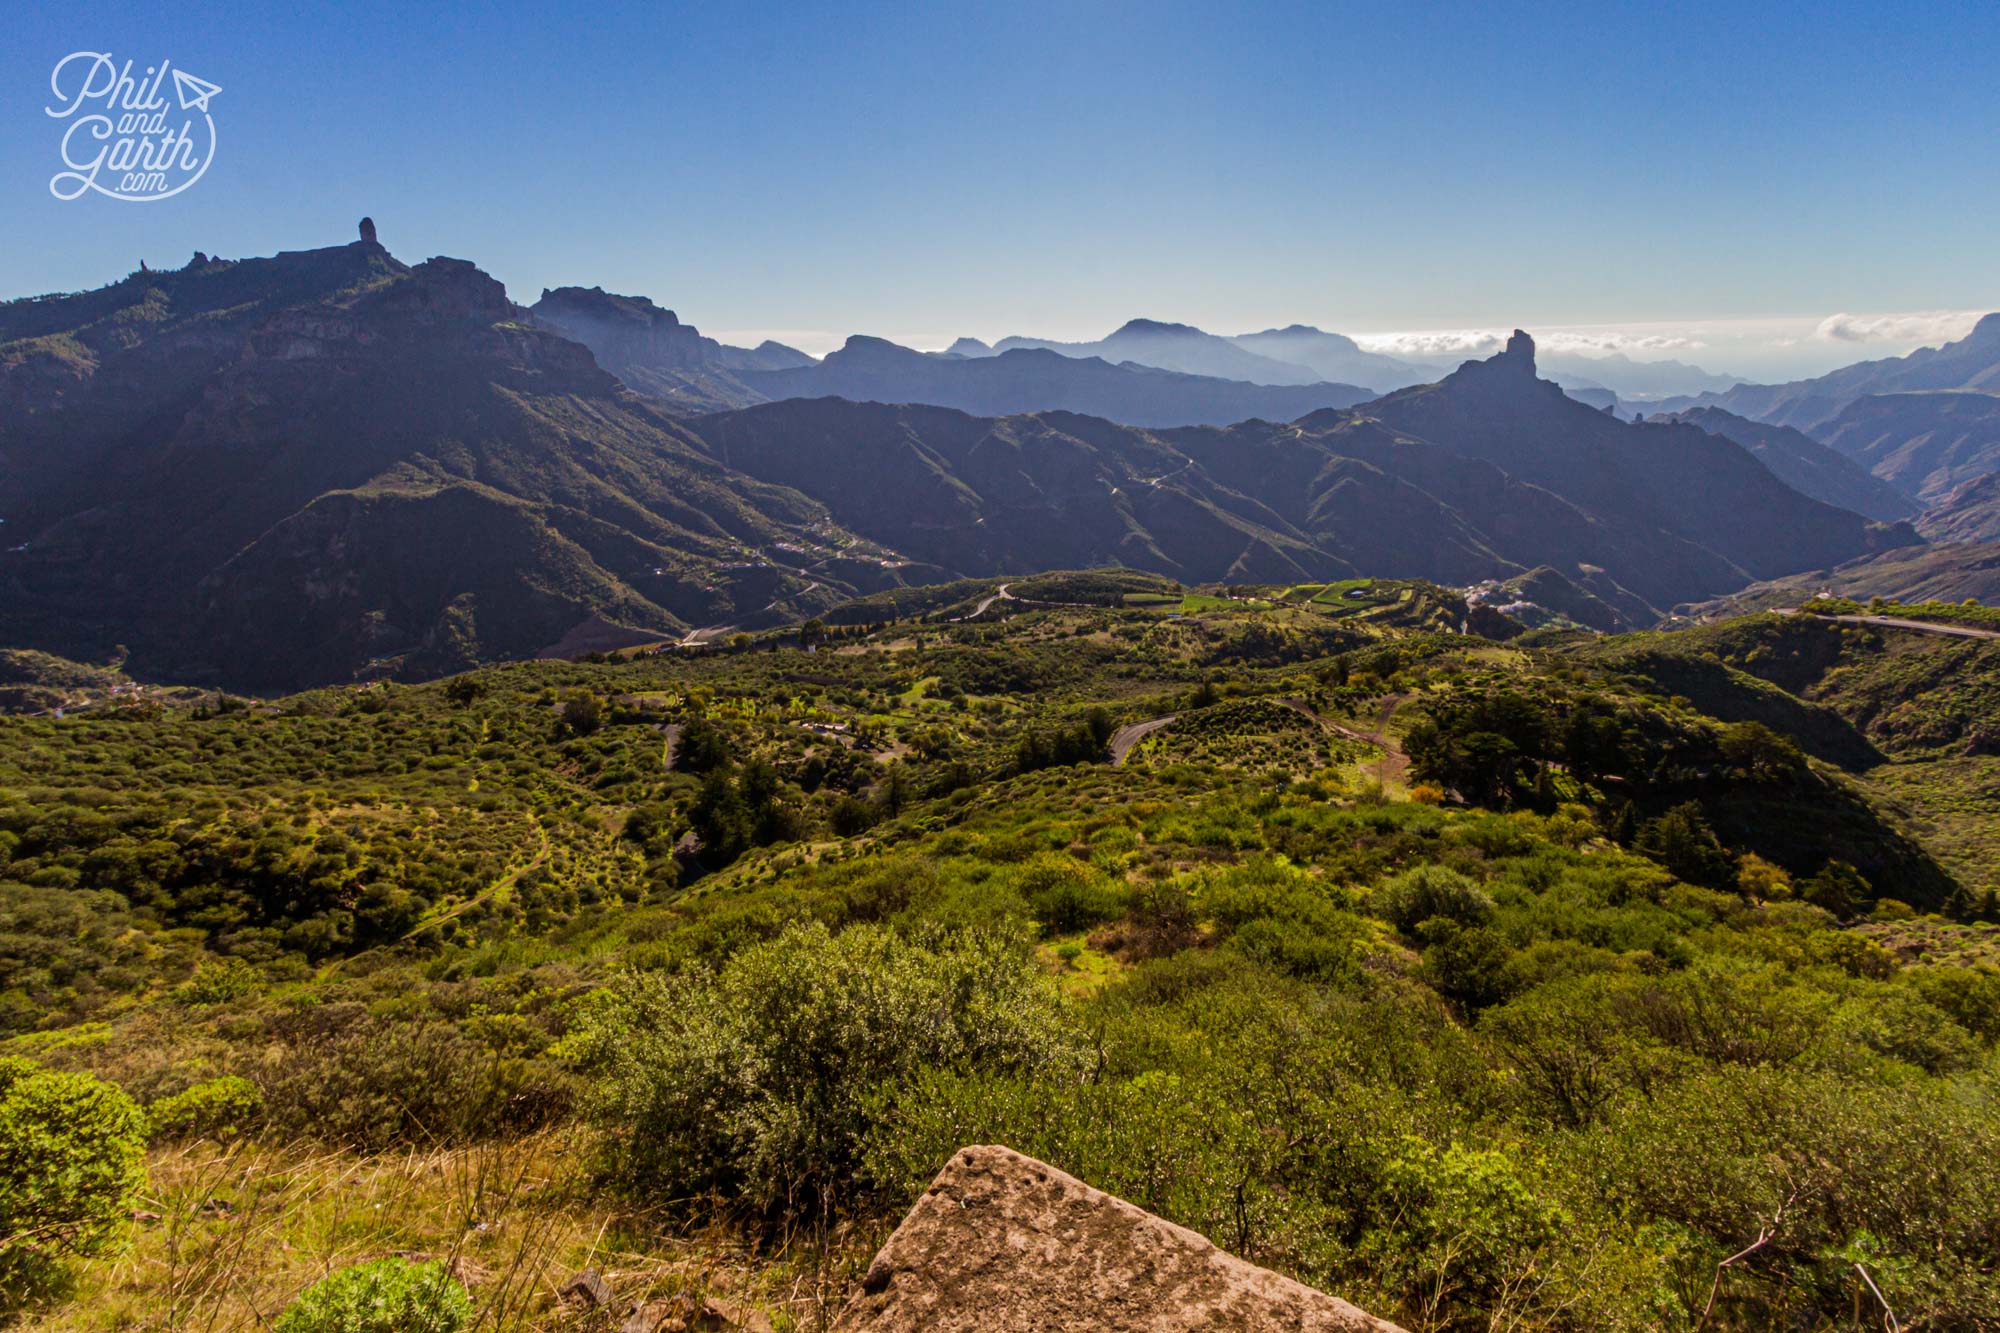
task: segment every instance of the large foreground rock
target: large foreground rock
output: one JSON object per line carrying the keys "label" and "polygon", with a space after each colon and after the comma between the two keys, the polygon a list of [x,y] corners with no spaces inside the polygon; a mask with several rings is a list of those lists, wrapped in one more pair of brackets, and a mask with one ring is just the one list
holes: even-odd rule
{"label": "large foreground rock", "polygon": [[864,1291],[837,1323],[838,1333],[1260,1333],[1403,1333],[1398,1328],[1343,1301],[1226,1254],[1208,1240],[1003,1146],[975,1146],[957,1152],[878,1254],[864,1280]]}

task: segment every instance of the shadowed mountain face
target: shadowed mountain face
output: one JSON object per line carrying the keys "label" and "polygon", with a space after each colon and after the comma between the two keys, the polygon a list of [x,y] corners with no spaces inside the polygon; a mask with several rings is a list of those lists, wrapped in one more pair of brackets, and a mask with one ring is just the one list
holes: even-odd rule
{"label": "shadowed mountain face", "polygon": [[1753,422],[1716,407],[1694,409],[1656,420],[1685,422],[1740,444],[1789,486],[1813,498],[1884,522],[1914,517],[1921,506],[1908,495],[1843,454],[1792,428]]}
{"label": "shadowed mountain face", "polygon": [[[827,601],[883,583],[880,560],[849,562],[857,580],[791,572],[814,557],[767,554],[781,542],[798,552],[866,554],[808,498],[727,472],[655,404],[624,389],[578,344],[524,323],[499,284],[462,260],[434,260],[409,269],[364,243],[204,272],[146,276],[100,293],[5,308],[11,331],[28,321],[64,330],[55,352],[8,343],[4,356],[6,451],[33,453],[32,481],[1,496],[11,549],[0,555],[0,615],[9,641],[90,652],[126,642],[138,667],[157,675],[270,688],[344,679],[374,671],[428,676],[494,657],[530,656],[594,621],[632,638],[751,615],[797,594]],[[50,355],[71,357],[70,374],[47,374]]]}
{"label": "shadowed mountain face", "polygon": [[703,412],[761,402],[764,395],[744,384],[736,372],[748,370],[780,370],[815,364],[806,354],[769,340],[752,349],[727,346],[680,322],[673,311],[661,309],[647,298],[613,295],[596,288],[568,287],[544,291],[531,312],[539,323],[589,348],[599,364],[629,386],[687,411]]}
{"label": "shadowed mountain face", "polygon": [[1367,399],[1369,391],[1347,384],[1268,385],[1174,372],[1136,364],[1065,356],[1048,350],[1018,349],[987,357],[933,356],[875,338],[855,337],[815,366],[780,371],[743,373],[744,382],[771,399],[835,396],[857,402],[922,403],[988,416],[1047,411],[1081,412],[1137,426],[1218,425],[1255,417],[1290,419],[1321,408],[1347,406]]}
{"label": "shadowed mountain face", "polygon": [[1906,528],[1886,529],[1792,491],[1737,445],[1687,425],[1634,426],[1575,402],[1534,374],[1533,346],[1522,334],[1504,356],[1467,365],[1437,385],[1389,396],[1351,411],[1325,410],[1284,425],[1256,419],[1225,427],[1146,430],[1070,413],[1045,413],[994,420],[923,407],[797,400],[699,419],[689,424],[722,463],[768,482],[805,491],[826,503],[841,524],[922,561],[971,575],[1116,562],[1192,580],[1286,581],[1365,571],[1457,583],[1511,577],[1542,566],[1607,582],[1607,591],[1657,606],[1727,592],[1748,582],[1918,539]]}
{"label": "shadowed mountain face", "polygon": [[1653,545],[1654,555],[1620,582],[1656,602],[1690,600],[1675,589],[1704,585],[1721,593],[1751,577],[1771,577],[1807,566],[1832,564],[1873,550],[1919,540],[1907,527],[1874,530],[1862,516],[1812,500],[1784,484],[1738,445],[1687,424],[1628,424],[1571,399],[1552,383],[1536,378],[1533,341],[1518,330],[1505,352],[1485,362],[1469,362],[1439,384],[1401,391],[1365,406],[1364,413],[1401,432],[1493,464],[1518,480],[1549,489],[1616,529],[1618,541]]}
{"label": "shadowed mountain face", "polygon": [[1951,491],[1970,480],[2000,470],[2000,396],[1979,391],[1932,391],[1870,395],[1852,401],[1830,420],[1814,428],[1817,437],[1881,477],[1932,503],[1942,502]]}
{"label": "shadowed mountain face", "polygon": [[1939,543],[2000,542],[2000,470],[1984,474],[1958,487],[1939,504],[1926,512],[1917,520],[1918,530],[1930,540]]}

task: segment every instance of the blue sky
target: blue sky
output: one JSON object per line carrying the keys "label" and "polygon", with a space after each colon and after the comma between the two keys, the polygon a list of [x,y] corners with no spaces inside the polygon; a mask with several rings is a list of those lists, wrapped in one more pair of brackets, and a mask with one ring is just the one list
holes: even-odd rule
{"label": "blue sky", "polygon": [[[471,257],[528,301],[545,285],[579,283],[650,295],[706,330],[819,342],[862,331],[935,346],[960,333],[1092,337],[1137,314],[1234,332],[1296,321],[1375,335],[1526,327],[1747,372],[1823,366],[1906,348],[1999,301],[2000,4],[1516,4],[623,4],[583,5],[265,5],[10,5],[0,57],[0,296],[85,287],[201,249],[230,257],[346,241],[364,211],[399,257]],[[173,63],[218,84],[214,167],[183,195],[144,204],[50,196],[60,127],[44,114],[54,62],[78,49]],[[1828,337],[1821,323],[1841,315],[1897,318],[1830,325],[1866,336]]]}

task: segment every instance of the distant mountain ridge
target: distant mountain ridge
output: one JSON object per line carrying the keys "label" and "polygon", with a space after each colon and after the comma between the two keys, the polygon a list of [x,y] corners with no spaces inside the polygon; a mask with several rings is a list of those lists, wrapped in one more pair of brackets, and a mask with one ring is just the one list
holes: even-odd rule
{"label": "distant mountain ridge", "polygon": [[1557,385],[1537,378],[1533,340],[1518,329],[1500,356],[1466,364],[1440,384],[1402,390],[1367,405],[1362,412],[1398,430],[1492,463],[1523,481],[1551,489],[1596,515],[1618,516],[1629,531],[1653,530],[1689,545],[1673,569],[1658,567],[1619,580],[1655,601],[1688,600],[1670,593],[1671,584],[1729,578],[1722,568],[1703,569],[1706,559],[1719,559],[1736,571],[1762,578],[1804,564],[1831,564],[1873,549],[1919,541],[1911,529],[1872,526],[1860,516],[1810,498],[1789,487],[1737,444],[1689,425],[1627,423],[1572,400]]}
{"label": "distant mountain ridge", "polygon": [[1302,325],[1231,337],[1213,334],[1192,326],[1141,318],[1132,320],[1102,339],[1078,343],[1011,335],[990,346],[976,339],[959,338],[945,355],[973,358],[1026,349],[1049,351],[1073,358],[1100,358],[1115,363],[1131,362],[1152,367],[1268,385],[1297,385],[1323,381],[1357,384],[1377,392],[1434,378],[1438,369],[1364,351],[1351,339]]}
{"label": "distant mountain ridge", "polygon": [[939,356],[920,352],[881,339],[857,336],[815,365],[786,370],[742,373],[743,381],[768,399],[838,397],[857,402],[912,403],[947,407],[985,417],[1060,410],[1098,416],[1135,426],[1221,425],[1252,418],[1290,419],[1321,408],[1350,406],[1371,397],[1370,391],[1355,385],[1326,383],[1270,385],[1176,372],[1128,362],[1115,365],[1098,357],[1073,357],[1042,349],[1019,348],[988,357]]}
{"label": "distant mountain ridge", "polygon": [[1800,429],[1813,434],[1855,400],[1868,395],[1950,389],[2000,392],[2000,312],[1983,317],[1963,339],[1934,348],[1922,348],[1903,356],[1859,362],[1818,377],[1778,384],[1743,384],[1729,390],[1661,404],[1662,411],[1678,411],[1693,407],[1718,406],[1748,419]]}

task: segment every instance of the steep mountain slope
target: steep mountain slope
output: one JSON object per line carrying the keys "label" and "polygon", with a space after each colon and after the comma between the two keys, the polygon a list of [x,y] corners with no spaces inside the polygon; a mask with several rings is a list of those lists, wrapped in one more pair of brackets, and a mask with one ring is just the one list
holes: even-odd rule
{"label": "steep mountain slope", "polygon": [[1119,564],[1200,580],[1289,581],[1351,572],[1266,506],[1190,468],[1188,457],[1149,432],[1063,412],[988,419],[941,408],[822,399],[786,401],[691,422],[719,462],[767,482],[803,489],[826,504],[841,524],[919,560],[971,575]]}
{"label": "steep mountain slope", "polygon": [[1916,523],[1919,532],[1933,542],[1950,543],[2000,541],[2000,471],[1991,471],[1957,487],[1940,503],[1920,516]]}
{"label": "steep mountain slope", "polygon": [[150,439],[197,404],[204,379],[236,360],[248,331],[277,311],[393,280],[409,271],[377,243],[361,243],[231,262],[197,253],[183,269],[168,271],[141,270],[98,290],[0,302],[0,512],[12,547],[54,516],[87,505],[107,477],[126,466],[120,447],[134,438]]}
{"label": "steep mountain slope", "polygon": [[770,399],[834,396],[858,402],[921,403],[987,416],[1049,411],[1081,412],[1136,426],[1219,425],[1250,418],[1291,419],[1320,408],[1347,406],[1367,399],[1368,391],[1346,384],[1267,385],[1174,372],[1131,363],[1115,364],[1093,357],[1071,357],[1045,350],[1021,349],[981,358],[927,355],[880,339],[856,336],[815,366],[770,372],[742,371],[742,381]]}
{"label": "steep mountain slope", "polygon": [[2000,468],[2000,396],[1987,392],[1942,390],[1868,395],[1850,402],[1835,417],[1815,427],[1815,436],[1883,478],[1928,501],[1939,502],[1959,484]]}
{"label": "steep mountain slope", "polygon": [[[155,319],[138,326],[54,394],[24,357],[5,372],[10,394],[28,380],[5,414],[10,440],[55,432],[75,458],[8,496],[7,533],[21,539],[0,558],[0,625],[11,643],[96,654],[122,641],[145,674],[269,689],[383,672],[425,676],[488,658],[527,656],[593,624],[598,642],[680,631],[690,624],[753,616],[767,603],[813,588],[826,603],[899,577],[876,561],[847,561],[859,584],[793,571],[820,556],[868,554],[806,497],[727,472],[657,406],[621,387],[582,346],[523,322],[499,284],[464,261],[438,259],[407,269],[367,242],[262,262],[247,315]],[[37,302],[30,314],[82,343],[123,292]],[[143,303],[179,312],[241,296],[196,299],[208,286],[185,277]]]}
{"label": "steep mountain slope", "polygon": [[1775,385],[1745,384],[1721,393],[1705,394],[1689,401],[1662,403],[1663,411],[1714,405],[1754,420],[1795,427],[1817,435],[1816,428],[1837,416],[1847,405],[1862,396],[1950,389],[2000,391],[2000,313],[1986,315],[1965,338],[1934,348],[1922,348],[1905,356],[1856,363],[1819,377]]}
{"label": "steep mountain slope", "polygon": [[[925,407],[801,399],[697,419],[689,425],[723,465],[821,499],[841,524],[917,559],[968,576],[1120,563],[1193,581],[1297,581],[1363,572],[1457,584],[1515,577],[1544,565],[1592,587],[1601,581],[1629,620],[1676,602],[1733,590],[1757,575],[1786,573],[1818,551],[1840,560],[1917,537],[1906,528],[1886,530],[1793,492],[1737,446],[1689,426],[1630,426],[1572,401],[1533,374],[1532,350],[1524,346],[1489,363],[1472,363],[1437,386],[1379,400],[1355,411],[1325,410],[1286,424],[1252,419],[1231,426],[1146,430],[1078,414],[1055,412],[991,419]],[[974,366],[1051,353],[1015,352]]]}
{"label": "steep mountain slope", "polygon": [[660,309],[650,299],[605,293],[600,287],[545,289],[531,312],[539,323],[589,348],[599,364],[630,387],[691,411],[705,412],[763,402],[763,395],[744,384],[735,372],[747,370],[782,370],[815,364],[806,354],[769,340],[754,349],[732,347],[701,335],[694,326],[681,323],[673,311]]}
{"label": "steep mountain slope", "polygon": [[1795,429],[1750,421],[1718,407],[1704,407],[1653,419],[1689,423],[1741,445],[1788,485],[1811,497],[1885,522],[1909,518],[1919,512],[1921,506],[1908,495],[1843,454]]}
{"label": "steep mountain slope", "polygon": [[2000,541],[1978,540],[1900,548],[1851,561],[1832,568],[1806,571],[1778,579],[1754,583],[1728,596],[1676,608],[1679,613],[1696,619],[1710,620],[1777,608],[1794,608],[1820,593],[1863,601],[1879,597],[1906,603],[1937,601],[1957,603],[1970,598],[1987,605],[2000,605]]}
{"label": "steep mountain slope", "polygon": [[1919,541],[1909,528],[1872,528],[1861,516],[1808,498],[1790,488],[1736,444],[1687,424],[1627,424],[1567,397],[1556,385],[1536,378],[1533,340],[1518,330],[1502,354],[1484,362],[1469,362],[1439,384],[1404,390],[1367,405],[1361,412],[1407,434],[1486,461],[1524,482],[1544,487],[1617,528],[1619,539],[1649,541],[1656,557],[1644,567],[1618,572],[1619,581],[1657,605],[1691,599],[1690,588],[1721,594],[1755,577],[1773,577],[1807,565],[1830,565],[1880,548]]}

